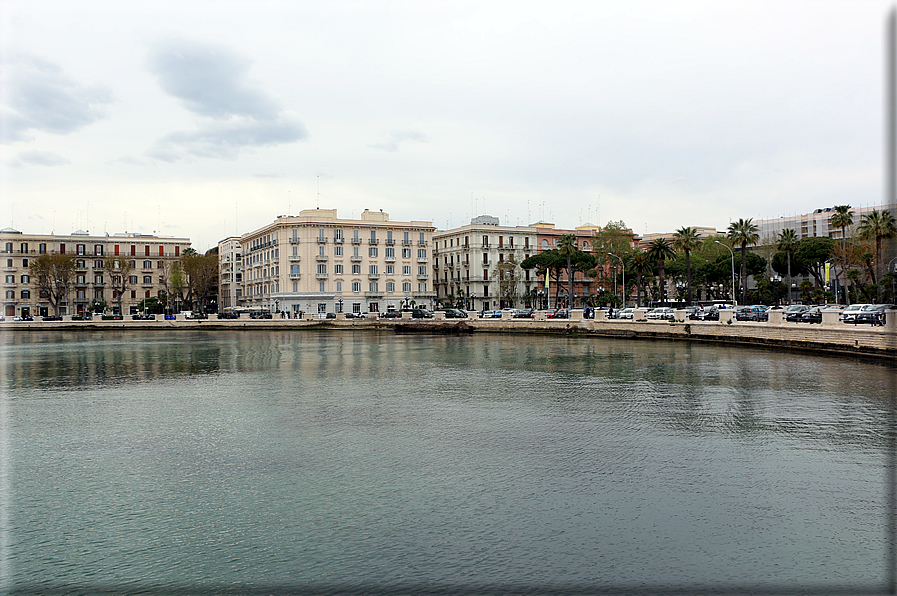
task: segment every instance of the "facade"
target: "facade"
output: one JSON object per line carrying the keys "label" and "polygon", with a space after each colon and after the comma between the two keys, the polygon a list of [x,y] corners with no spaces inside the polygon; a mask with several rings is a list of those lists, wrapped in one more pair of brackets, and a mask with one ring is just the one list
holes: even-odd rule
{"label": "facade", "polygon": [[109,273],[103,270],[103,259],[108,256],[119,256],[130,261],[131,269],[127,288],[122,298],[122,309],[125,313],[136,312],[137,305],[146,298],[163,296],[165,290],[164,277],[171,261],[177,259],[190,245],[190,239],[153,235],[120,233],[115,235],[91,236],[87,232],[78,230],[69,235],[44,235],[26,234],[8,227],[0,232],[0,244],[4,269],[4,292],[3,315],[8,316],[43,316],[54,314],[46,298],[41,296],[36,281],[31,279],[29,262],[42,254],[70,254],[76,257],[76,268],[73,282],[67,292],[67,299],[60,307],[60,314],[74,314],[87,311],[94,302],[106,302],[113,313],[118,309],[118,296],[113,289]]}
{"label": "facade", "polygon": [[[829,221],[835,211],[833,207],[815,209],[812,213],[768,219],[760,219],[755,222],[758,226],[761,244],[768,241],[773,243],[780,232],[785,229],[794,229],[799,239],[810,237],[828,237],[838,240],[843,236],[840,228],[830,226]],[[886,206],[880,206],[852,207],[854,227],[859,224],[863,216],[874,210],[882,211],[887,210]],[[848,238],[851,231],[848,227],[847,232]],[[892,211],[892,215],[897,217],[897,213]]]}
{"label": "facade", "polygon": [[470,225],[434,233],[434,245],[433,275],[438,300],[442,303],[461,303],[470,310],[487,310],[495,308],[524,306],[526,298],[537,286],[534,271],[524,270],[519,266],[522,261],[537,252],[536,233],[533,228],[526,226],[500,226],[499,218],[483,215],[472,219]]}
{"label": "facade", "polygon": [[[654,233],[646,234],[639,239],[638,246],[643,249],[648,249],[651,243],[655,240],[661,238],[665,239],[671,243],[675,242],[676,232],[667,232],[665,233]],[[708,227],[692,226],[697,233],[698,238],[702,239],[702,240],[710,236],[721,235],[725,236],[725,232],[720,232],[712,227]]]}
{"label": "facade", "polygon": [[[391,222],[387,213],[364,210],[359,220],[339,219],[335,209],[303,210],[298,216],[281,216],[268,225],[244,235],[239,239],[242,261],[242,295],[236,298],[239,307],[252,310],[283,311],[294,313],[380,312],[414,305],[432,308],[436,295],[430,277],[433,225],[426,221]],[[235,297],[240,287],[234,289]]]}
{"label": "facade", "polygon": [[230,237],[218,242],[219,278],[218,290],[219,310],[232,310],[239,306],[239,302],[242,297],[242,246],[239,237]]}

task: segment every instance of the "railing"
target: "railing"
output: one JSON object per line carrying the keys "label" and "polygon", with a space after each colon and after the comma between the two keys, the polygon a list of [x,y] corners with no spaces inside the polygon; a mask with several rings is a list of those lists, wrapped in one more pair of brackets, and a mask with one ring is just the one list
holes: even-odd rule
{"label": "railing", "polygon": [[322,255],[318,254],[320,255],[316,255],[316,261],[321,262],[329,261],[328,260],[329,257],[326,255]]}
{"label": "railing", "polygon": [[350,261],[355,262],[361,262],[363,257],[354,255],[350,257]]}
{"label": "railing", "polygon": [[299,273],[290,273],[289,275],[289,279],[297,280],[301,279],[301,274]]}
{"label": "railing", "polygon": [[333,240],[334,243],[337,244],[342,244],[344,243],[344,239],[340,237],[341,238],[336,238],[336,236]]}
{"label": "railing", "polygon": [[369,273],[368,276],[369,279],[373,280],[377,280],[380,278],[380,274],[374,273]]}
{"label": "railing", "polygon": [[356,237],[354,238],[352,238],[351,243],[354,245],[360,245],[361,243],[361,239]]}
{"label": "railing", "polygon": [[297,237],[293,238],[290,238],[289,240],[290,244],[299,244],[300,242],[299,238]]}
{"label": "railing", "polygon": [[386,262],[396,262],[396,257],[394,256],[388,256],[384,258]]}
{"label": "railing", "polygon": [[393,239],[387,239],[384,243],[388,246],[394,246],[395,244],[395,240]]}
{"label": "railing", "polygon": [[293,262],[300,262],[301,260],[301,256],[299,255],[288,255],[288,261]]}
{"label": "railing", "polygon": [[327,279],[329,278],[329,274],[325,273],[316,273],[316,279]]}
{"label": "railing", "polygon": [[379,242],[379,240],[374,238],[372,238],[368,241],[370,245],[377,245]]}
{"label": "railing", "polygon": [[328,241],[326,237],[319,236],[317,239],[317,243],[320,244],[326,244]]}

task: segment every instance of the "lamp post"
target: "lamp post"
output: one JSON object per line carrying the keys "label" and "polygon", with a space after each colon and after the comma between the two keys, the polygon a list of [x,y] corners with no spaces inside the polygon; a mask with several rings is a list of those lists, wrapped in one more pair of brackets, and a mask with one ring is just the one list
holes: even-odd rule
{"label": "lamp post", "polygon": [[779,305],[778,289],[782,278],[779,275],[775,274],[769,277],[774,290],[774,301],[777,308]]}
{"label": "lamp post", "polygon": [[[610,256],[617,258],[621,262],[622,274],[622,279],[621,302],[621,308],[626,308],[625,292],[626,288],[625,281],[625,265],[622,258],[612,253],[606,253]],[[615,293],[616,296],[616,290]]]}
{"label": "lamp post", "polygon": [[734,253],[728,245],[724,244],[719,241],[714,241],[714,243],[718,244],[726,248],[730,252],[731,256],[731,273],[732,285],[731,289],[733,302],[733,306],[738,306],[735,287],[734,260]]}

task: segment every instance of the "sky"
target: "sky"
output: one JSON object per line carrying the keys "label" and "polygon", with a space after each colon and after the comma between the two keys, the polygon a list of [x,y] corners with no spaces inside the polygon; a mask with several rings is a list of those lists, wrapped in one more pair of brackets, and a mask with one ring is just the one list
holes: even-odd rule
{"label": "sky", "polygon": [[525,225],[542,220],[566,229],[621,220],[638,234],[673,231],[686,225],[723,229],[739,218],[773,218],[841,204],[872,205],[884,203],[884,26],[893,1],[598,1],[378,1],[136,2],[0,0],[0,224],[29,233],[151,233],[190,238],[199,251],[303,209],[336,208],[340,218],[357,218],[364,209],[387,211],[393,221],[431,221],[438,230],[461,226],[482,213],[499,217],[502,225]]}

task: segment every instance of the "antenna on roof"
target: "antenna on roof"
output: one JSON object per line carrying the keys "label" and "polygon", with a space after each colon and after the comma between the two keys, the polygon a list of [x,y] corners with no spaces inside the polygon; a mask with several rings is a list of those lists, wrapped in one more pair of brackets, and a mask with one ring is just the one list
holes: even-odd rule
{"label": "antenna on roof", "polygon": [[320,176],[318,175],[316,176],[317,180],[317,199],[316,208],[319,209],[320,191],[320,186],[319,182]]}

